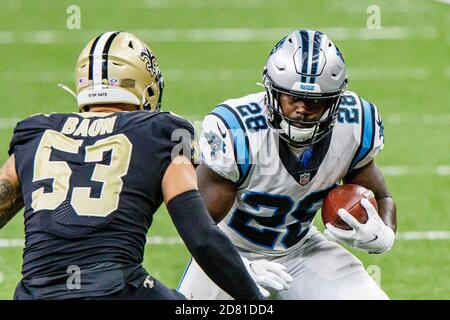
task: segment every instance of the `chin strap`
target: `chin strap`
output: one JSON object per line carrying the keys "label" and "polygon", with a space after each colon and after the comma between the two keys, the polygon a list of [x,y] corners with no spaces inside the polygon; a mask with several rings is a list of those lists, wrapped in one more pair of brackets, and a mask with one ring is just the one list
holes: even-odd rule
{"label": "chin strap", "polygon": [[74,90],[72,90],[63,84],[57,84],[58,87],[66,91],[72,95],[76,100],[77,98],[77,97],[75,93],[72,91]]}

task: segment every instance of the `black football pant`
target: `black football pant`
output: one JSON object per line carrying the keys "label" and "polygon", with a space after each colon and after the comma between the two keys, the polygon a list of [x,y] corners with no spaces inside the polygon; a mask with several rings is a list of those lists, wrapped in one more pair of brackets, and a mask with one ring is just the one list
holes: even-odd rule
{"label": "black football pant", "polygon": [[168,288],[158,280],[150,277],[147,277],[145,281],[138,287],[128,284],[121,290],[117,292],[110,295],[95,298],[95,299],[106,300],[185,300],[186,298],[180,293],[173,289]]}
{"label": "black football pant", "polygon": [[[186,298],[180,293],[173,289],[168,288],[158,280],[148,276],[139,286],[128,283],[120,290],[112,294],[101,296],[91,296],[84,298],[76,298],[79,299],[88,299],[111,300],[185,300]],[[34,300],[35,296],[20,283],[19,284],[16,289],[14,296],[14,300]],[[51,299],[67,299],[67,296],[59,296],[58,297],[54,297]]]}

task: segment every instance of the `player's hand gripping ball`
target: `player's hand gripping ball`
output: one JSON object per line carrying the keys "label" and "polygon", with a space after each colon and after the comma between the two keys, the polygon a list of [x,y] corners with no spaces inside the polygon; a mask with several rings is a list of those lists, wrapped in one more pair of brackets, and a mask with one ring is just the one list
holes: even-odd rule
{"label": "player's hand gripping ball", "polygon": [[376,200],[373,192],[361,186],[354,184],[345,184],[331,190],[325,198],[322,209],[322,220],[325,226],[328,222],[329,223],[338,228],[346,230],[350,230],[352,229],[347,223],[342,220],[338,214],[338,210],[342,208],[346,210],[361,223],[366,223],[368,219],[368,216],[366,211],[360,202],[362,198],[367,198],[374,207],[378,209]]}

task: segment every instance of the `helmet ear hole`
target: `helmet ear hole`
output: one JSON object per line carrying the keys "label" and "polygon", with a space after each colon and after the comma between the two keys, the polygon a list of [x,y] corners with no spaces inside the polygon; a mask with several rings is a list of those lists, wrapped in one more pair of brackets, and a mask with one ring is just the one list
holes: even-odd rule
{"label": "helmet ear hole", "polygon": [[150,97],[154,96],[155,94],[152,88],[150,86],[147,88],[147,92]]}
{"label": "helmet ear hole", "polygon": [[129,48],[134,49],[133,42],[131,41],[129,41],[128,46]]}

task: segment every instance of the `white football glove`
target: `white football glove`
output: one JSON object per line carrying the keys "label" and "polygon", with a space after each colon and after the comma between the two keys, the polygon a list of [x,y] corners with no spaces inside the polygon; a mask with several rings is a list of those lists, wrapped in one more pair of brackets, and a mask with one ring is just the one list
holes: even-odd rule
{"label": "white football glove", "polygon": [[267,290],[276,291],[285,290],[289,288],[290,284],[293,280],[292,276],[286,271],[287,268],[281,264],[263,259],[259,260],[251,261],[243,257],[241,257],[249,273],[259,288],[262,295],[266,298],[270,297],[270,292]]}
{"label": "white football glove", "polygon": [[395,236],[394,231],[383,222],[376,210],[369,200],[363,198],[360,203],[365,209],[368,215],[368,219],[366,223],[362,224],[346,210],[342,208],[338,210],[338,214],[343,221],[353,228],[352,230],[344,230],[327,223],[324,233],[329,240],[346,244],[359,249],[372,253],[382,253],[390,250],[394,244]]}

